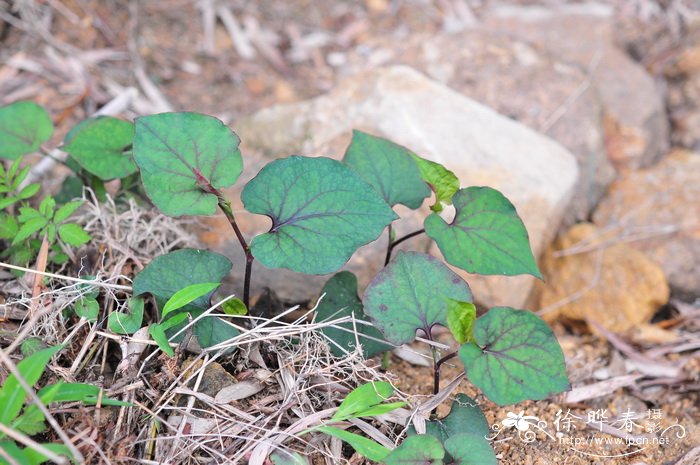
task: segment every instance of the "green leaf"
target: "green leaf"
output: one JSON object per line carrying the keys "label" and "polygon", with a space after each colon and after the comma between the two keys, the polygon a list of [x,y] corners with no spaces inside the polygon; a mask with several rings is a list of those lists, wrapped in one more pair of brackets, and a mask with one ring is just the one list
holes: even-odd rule
{"label": "green leaf", "polygon": [[238,178],[242,170],[241,154],[238,148],[239,138],[217,118],[194,113],[165,113],[136,118],[133,156],[140,168],[144,187],[149,197],[163,213],[170,216],[193,215],[211,215],[215,213],[217,202],[216,195],[206,191],[206,183],[218,189],[232,186]]}
{"label": "green leaf", "polygon": [[221,285],[220,281],[213,283],[203,283],[191,284],[176,292],[166,303],[161,312],[161,318],[165,319],[168,314],[185,306],[197,299],[203,296],[212,294],[215,289]]}
{"label": "green leaf", "polygon": [[[24,401],[26,397],[26,393],[15,376],[12,373],[5,381],[0,389],[0,403],[3,407],[0,411],[0,423],[7,425],[16,417],[22,408]],[[58,351],[62,349],[62,346],[55,346],[37,352],[25,358],[17,364],[17,369],[27,383],[31,386],[37,383],[47,365],[51,359]]]}
{"label": "green leaf", "polygon": [[413,158],[417,165],[422,179],[428,184],[435,194],[436,198],[435,204],[431,208],[434,212],[438,213],[443,210],[442,204],[452,204],[452,196],[460,189],[460,184],[459,180],[454,173],[440,164],[425,159],[412,153]]}
{"label": "green leaf", "polygon": [[556,338],[549,327],[538,317],[531,312],[504,307],[495,307],[477,320],[474,329],[474,343],[467,343],[460,348],[459,356],[463,363],[468,377],[473,384],[480,388],[489,399],[500,405],[512,404],[525,400],[542,400],[552,394],[562,392],[570,389],[564,358]]}
{"label": "green leaf", "polygon": [[[19,465],[28,465],[29,459],[26,455],[26,449],[24,450],[18,447],[14,441],[0,441],[0,450],[1,450]],[[11,463],[1,456],[0,457],[0,465],[10,465]],[[0,434],[0,438],[2,437]]]}
{"label": "green leaf", "polygon": [[[24,453],[28,460],[27,465],[39,465],[49,460],[49,459],[42,454],[30,448],[25,448]],[[63,444],[49,443],[43,443],[42,446],[48,450],[58,455],[62,455],[69,458],[69,459],[73,457],[68,447]]]}
{"label": "green leaf", "polygon": [[228,315],[236,315],[240,316],[248,314],[248,310],[244,303],[241,299],[237,298],[231,298],[223,303],[221,306],[223,312]]}
{"label": "green leaf", "polygon": [[[92,405],[97,404],[100,392],[100,388],[96,386],[82,383],[70,383],[60,382],[44,388],[37,393],[39,397],[45,404],[54,403],[74,402],[78,401],[88,405]],[[101,405],[112,406],[132,406],[132,403],[120,401],[103,396],[101,400]],[[49,398],[44,394],[51,392]]]}
{"label": "green leaf", "polygon": [[[167,301],[180,290],[192,284],[220,282],[230,273],[232,265],[228,258],[220,254],[203,250],[189,249],[182,249],[157,257],[136,276],[133,282],[133,293],[135,297],[149,292],[154,298],[159,309],[163,309]],[[194,300],[184,307],[182,311],[190,311],[205,310],[209,308],[209,303],[212,291]]]}
{"label": "green leaf", "polygon": [[466,395],[459,393],[455,398],[451,406],[449,414],[442,419],[431,420],[426,422],[426,433],[436,437],[444,444],[447,439],[456,435],[463,433],[470,433],[482,437],[486,436],[490,431],[487,421],[483,413],[476,403]]}
{"label": "green leaf", "polygon": [[[14,181],[15,175],[20,166],[22,159],[16,159],[11,165],[7,173],[7,179],[10,180]],[[12,187],[14,186],[9,186]]]}
{"label": "green leaf", "polygon": [[16,190],[23,181],[25,180],[29,173],[31,169],[31,165],[26,165],[28,166],[23,167],[19,172],[12,182],[12,183],[11,187]]}
{"label": "green leaf", "polygon": [[41,185],[38,183],[34,183],[26,186],[19,192],[17,197],[21,200],[25,200],[30,198],[37,194],[40,189]]}
{"label": "green leaf", "polygon": [[391,403],[387,403],[376,405],[360,411],[356,413],[353,417],[360,418],[367,418],[382,415],[403,407],[408,404],[405,402],[393,402]]}
{"label": "green leaf", "polygon": [[51,223],[46,227],[45,232],[46,236],[49,244],[53,244],[55,242],[56,234],[56,225],[52,223]]}
{"label": "green leaf", "polygon": [[476,319],[476,308],[474,304],[470,302],[465,302],[449,299],[448,303],[447,324],[456,341],[461,344],[472,340],[473,327]]}
{"label": "green leaf", "polygon": [[395,259],[374,278],[366,289],[363,299],[366,314],[370,316],[375,324],[382,332],[387,340],[397,345],[411,342],[415,339],[416,329],[423,329],[427,335],[434,324],[447,325],[448,299],[452,299],[467,302],[472,300],[471,292],[467,284],[445,265],[434,257],[420,253],[399,251]]}
{"label": "green leaf", "polygon": [[144,306],[144,299],[140,297],[133,297],[128,301],[129,309],[129,313],[115,312],[110,313],[108,319],[108,327],[113,333],[120,334],[133,334],[140,329],[143,320]]}
{"label": "green leaf", "polygon": [[[202,348],[208,348],[230,340],[240,335],[240,331],[222,319],[214,316],[208,315],[194,324],[193,332]],[[227,350],[232,352],[233,348]]]}
{"label": "green leaf", "polygon": [[99,304],[95,298],[89,297],[81,297],[74,305],[74,310],[77,315],[82,318],[85,318],[87,321],[92,322],[96,321],[99,314],[100,309]]}
{"label": "green leaf", "polygon": [[56,223],[60,223],[69,218],[76,210],[85,203],[81,200],[66,203],[59,208],[54,215],[53,220]]}
{"label": "green leaf", "polygon": [[160,325],[163,330],[167,332],[170,329],[175,327],[179,325],[186,320],[188,320],[190,314],[186,312],[187,313],[179,313],[172,316],[161,323]]}
{"label": "green leaf", "polygon": [[251,246],[252,254],[268,268],[285,268],[308,274],[325,274],[338,270],[359,247],[376,239],[387,225],[398,217],[372,187],[351,169],[337,161],[327,158],[312,158],[294,156],[274,161],[266,166],[245,186],[241,197],[247,211],[269,216],[273,223],[270,232],[254,237]]}
{"label": "green leaf", "polygon": [[16,197],[12,196],[11,197],[7,197],[2,199],[0,199],[0,210],[3,210],[8,207],[19,201],[20,199]]}
{"label": "green leaf", "polygon": [[[49,460],[49,459],[42,454],[30,448],[21,449],[12,441],[0,441],[0,448],[15,461],[13,462],[22,465],[39,465]],[[44,448],[59,455],[63,455],[70,458],[72,456],[68,448],[64,444],[49,443],[41,444]],[[4,458],[0,457],[0,465],[10,465],[10,462],[6,461]]]}
{"label": "green leaf", "polygon": [[429,435],[417,435],[407,437],[400,445],[384,458],[381,462],[387,465],[442,465],[445,452],[442,445],[438,439]]}
{"label": "green leaf", "polygon": [[0,108],[0,158],[15,159],[23,155],[37,151],[42,144],[50,139],[53,132],[53,125],[50,117],[44,108],[32,102],[26,101],[21,101]]}
{"label": "green leaf", "polygon": [[390,452],[387,448],[376,442],[363,436],[338,428],[330,426],[321,426],[314,429],[330,436],[336,437],[350,444],[357,453],[372,461],[379,462],[383,460]]}
{"label": "green leaf", "polygon": [[58,234],[61,240],[67,244],[76,247],[84,244],[90,241],[91,237],[80,225],[70,223],[68,224],[63,224],[58,227]]}
{"label": "green leaf", "polygon": [[498,465],[498,460],[489,442],[482,436],[473,434],[463,433],[451,437],[445,441],[444,446],[446,451],[452,458],[452,465]]}
{"label": "green leaf", "polygon": [[20,207],[19,212],[18,219],[19,223],[25,223],[32,219],[38,218],[42,218],[43,216],[39,211],[30,207]]}
{"label": "green leaf", "polygon": [[470,187],[458,191],[453,197],[456,214],[452,223],[448,224],[435,213],[428,216],[424,222],[426,234],[436,241],[447,262],[471,273],[486,275],[507,275],[530,274],[538,278],[542,278],[530,248],[528,234],[513,205],[498,191],[488,187]]}
{"label": "green leaf", "polygon": [[132,158],[131,147],[134,137],[134,124],[117,118],[106,116],[100,116],[83,121],[73,128],[65,137],[63,149],[88,172],[103,180],[108,180],[125,177],[137,171],[137,167]]}
{"label": "green leaf", "polygon": [[149,327],[149,333],[152,338],[158,345],[161,350],[171,357],[174,356],[174,350],[170,347],[168,338],[162,326],[158,324],[151,324]]}
{"label": "green leaf", "polygon": [[297,452],[284,449],[280,448],[274,452],[270,455],[270,459],[273,465],[308,465],[308,461]]}
{"label": "green leaf", "polygon": [[412,152],[407,149],[388,140],[359,131],[354,129],[352,140],[342,161],[354,170],[373,187],[389,205],[402,204],[413,209],[419,208],[424,199],[430,195],[430,190],[421,178],[420,172],[412,158]]}
{"label": "green leaf", "polygon": [[45,217],[40,217],[38,218],[34,218],[29,220],[22,225],[12,241],[12,245],[18,244],[26,240],[35,233],[39,231],[47,225],[48,221]]}
{"label": "green leaf", "polygon": [[[335,275],[328,280],[321,291],[325,296],[318,306],[316,313],[316,320],[320,322],[337,319],[354,314],[355,318],[359,320],[368,320],[364,313],[362,303],[357,294],[357,277],[346,270]],[[390,345],[380,342],[383,338],[381,332],[372,326],[358,323],[353,327],[352,321],[335,325],[346,330],[330,327],[321,328],[322,333],[333,341],[330,345],[331,352],[337,356],[344,356],[348,352],[354,351],[357,341],[362,345],[362,349],[364,357],[370,357],[392,349]],[[355,330],[359,333],[356,338]]]}
{"label": "green leaf", "polygon": [[40,203],[38,209],[41,215],[49,219],[53,217],[56,204],[55,199],[51,196],[46,196]]}
{"label": "green leaf", "polygon": [[393,395],[394,389],[390,383],[377,381],[364,384],[351,391],[343,401],[336,412],[331,419],[331,421],[342,421],[356,416],[358,412],[365,410],[371,407],[382,403]]}
{"label": "green leaf", "polygon": [[0,239],[13,239],[19,230],[19,226],[14,216],[7,213],[0,212]]}

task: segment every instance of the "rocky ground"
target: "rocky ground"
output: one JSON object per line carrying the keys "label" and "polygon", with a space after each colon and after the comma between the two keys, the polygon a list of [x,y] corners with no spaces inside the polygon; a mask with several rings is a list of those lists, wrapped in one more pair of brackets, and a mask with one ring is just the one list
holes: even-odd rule
{"label": "rocky ground", "polygon": [[[385,136],[453,169],[465,185],[486,184],[502,190],[515,204],[526,225],[545,276],[544,283],[529,278],[467,277],[481,306],[506,305],[538,311],[554,328],[565,351],[574,390],[549,402],[534,402],[514,407],[546,421],[551,432],[559,411],[586,418],[589,413],[606,410],[612,420],[628,412],[638,413],[640,438],[656,419],[664,428],[679,423],[687,434],[663,446],[585,445],[573,449],[540,433],[531,443],[518,437],[495,443],[503,464],[695,464],[700,444],[700,31],[700,8],[684,1],[623,0],[595,3],[445,0],[368,0],[357,2],[169,0],[154,2],[55,0],[51,2],[17,2],[18,10],[0,10],[0,104],[31,98],[49,107],[58,128],[56,141],[75,123],[114,97],[136,90],[124,117],[169,110],[189,110],[218,115],[241,136],[246,166],[243,182],[272,158],[295,154],[341,157],[352,127]],[[287,303],[310,303],[327,278],[301,278],[291,273],[256,269],[255,293],[269,286]],[[429,395],[430,371],[415,361],[395,356],[390,370],[405,393]],[[214,217],[194,227],[202,244],[231,255],[236,270],[243,260],[232,251],[225,218]],[[381,264],[382,241],[365,247],[348,265],[365,285]],[[561,438],[626,436],[615,428],[602,434],[579,420],[578,431],[560,431]],[[241,215],[244,232],[252,235],[268,228],[267,219]],[[483,400],[490,423],[497,426],[509,413]],[[424,212],[408,218],[400,228],[413,230]],[[234,273],[228,288],[239,292],[240,273]],[[411,244],[438,252],[428,242]],[[474,394],[464,382],[460,391]]]}

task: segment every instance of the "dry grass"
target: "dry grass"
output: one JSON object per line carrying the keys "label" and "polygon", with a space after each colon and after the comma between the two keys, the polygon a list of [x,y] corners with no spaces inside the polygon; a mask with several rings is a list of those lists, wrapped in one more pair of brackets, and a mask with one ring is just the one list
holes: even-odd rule
{"label": "dry grass", "polygon": [[[323,457],[328,464],[345,462],[341,441],[322,434],[299,434],[329,417],[348,392],[367,381],[392,380],[377,367],[378,362],[364,359],[359,349],[336,358],[329,349],[332,342],[319,330],[325,326],[340,328],[340,323],[369,324],[346,317],[318,323],[306,321],[313,308],[293,323],[285,322],[283,317],[299,309],[294,307],[272,319],[237,317],[229,321],[240,330],[240,336],[202,351],[194,342],[179,344],[174,359],[159,351],[143,329],[132,336],[111,334],[106,324],[108,313],[127,310],[131,277],[156,256],[178,248],[197,245],[180,222],[140,206],[132,200],[119,206],[110,198],[99,204],[88,191],[85,205],[74,218],[92,235],[96,249],[86,248],[72,252],[74,261],[81,264],[79,269],[65,269],[45,274],[45,287],[39,296],[31,298],[31,279],[7,276],[0,286],[0,291],[8,297],[2,308],[6,317],[16,320],[17,331],[3,352],[11,356],[27,338],[37,338],[49,345],[62,344],[66,346],[49,366],[50,381],[85,382],[104,387],[104,396],[131,402],[133,407],[91,407],[65,404],[51,409],[64,431],[88,463],[231,463],[246,462],[264,464],[274,450],[298,450],[304,455]],[[395,423],[404,424],[411,413],[405,411],[371,422],[355,421],[354,426],[385,445],[393,447],[401,430]],[[74,303],[91,290],[98,290],[101,309],[99,320],[92,323],[69,312]],[[254,385],[258,391],[229,402],[218,394],[232,386]],[[212,317],[228,297],[212,306],[180,332],[185,333],[199,319]],[[212,393],[209,379],[213,376],[227,380]],[[70,276],[94,275],[87,280]]]}

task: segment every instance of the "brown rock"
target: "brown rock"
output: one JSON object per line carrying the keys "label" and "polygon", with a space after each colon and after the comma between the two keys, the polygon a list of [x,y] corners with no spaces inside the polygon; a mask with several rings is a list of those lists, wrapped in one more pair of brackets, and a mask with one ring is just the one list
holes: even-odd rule
{"label": "brown rock", "polygon": [[540,306],[544,311],[542,315],[549,322],[562,318],[575,321],[594,320],[613,332],[624,332],[648,322],[659,307],[668,301],[669,291],[662,269],[642,253],[623,243],[613,242],[607,234],[590,223],[581,223],[572,227],[549,248],[540,262],[547,284],[539,284]]}
{"label": "brown rock", "polygon": [[589,75],[591,85],[600,96],[608,123],[605,128],[606,144],[611,161],[618,167],[635,169],[651,165],[667,151],[669,129],[663,99],[653,79],[643,68],[615,46],[615,24],[613,8],[606,5],[589,3],[572,5],[566,4],[544,8],[540,6],[506,7],[501,6],[494,8],[486,14],[485,23],[487,27],[531,41],[549,49],[565,62],[577,65]]}
{"label": "brown rock", "polygon": [[593,220],[599,227],[614,228],[619,237],[627,239],[630,246],[645,253],[662,267],[674,293],[683,298],[700,297],[700,154],[678,150],[673,152],[657,165],[649,169],[627,173],[611,186],[607,195],[594,213]]}

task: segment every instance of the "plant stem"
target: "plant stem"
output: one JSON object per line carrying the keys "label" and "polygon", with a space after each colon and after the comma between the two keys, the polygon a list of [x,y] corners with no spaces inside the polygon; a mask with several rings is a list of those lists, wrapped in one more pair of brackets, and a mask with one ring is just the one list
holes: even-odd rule
{"label": "plant stem", "polygon": [[421,229],[410,233],[392,242],[391,241],[391,234],[392,232],[391,225],[389,225],[389,240],[390,242],[388,247],[386,256],[385,261],[385,267],[390,262],[392,253],[394,248],[403,242],[411,238],[421,234],[425,232],[425,229]]}
{"label": "plant stem", "polygon": [[247,309],[249,306],[250,285],[252,270],[252,266],[254,258],[248,244],[245,239],[236,221],[229,202],[217,190],[218,205],[224,213],[233,229],[238,240],[245,253],[246,259],[246,265],[244,279],[243,302]]}
{"label": "plant stem", "polygon": [[440,377],[441,365],[450,360],[458,355],[457,351],[451,353],[446,355],[438,360],[435,365],[434,372],[434,394],[437,394],[439,391],[439,385]]}

